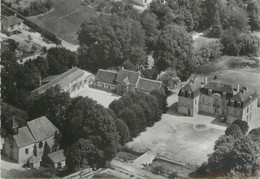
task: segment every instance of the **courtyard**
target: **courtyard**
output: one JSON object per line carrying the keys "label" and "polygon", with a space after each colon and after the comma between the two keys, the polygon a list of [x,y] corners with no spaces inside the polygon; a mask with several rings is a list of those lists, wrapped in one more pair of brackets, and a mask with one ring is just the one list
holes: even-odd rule
{"label": "courtyard", "polygon": [[75,97],[79,96],[86,97],[86,96],[92,99],[97,101],[100,104],[106,108],[108,108],[110,103],[115,100],[120,99],[118,98],[122,97],[116,94],[101,90],[93,88],[91,88],[87,86],[86,86],[82,89],[76,94],[71,95],[71,97]]}

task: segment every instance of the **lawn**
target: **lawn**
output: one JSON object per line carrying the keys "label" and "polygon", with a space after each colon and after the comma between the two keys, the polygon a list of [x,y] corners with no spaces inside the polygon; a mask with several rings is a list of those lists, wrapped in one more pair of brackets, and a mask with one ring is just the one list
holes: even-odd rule
{"label": "lawn", "polygon": [[77,37],[77,33],[79,29],[82,22],[89,18],[96,16],[97,16],[97,14],[94,9],[92,9],[87,6],[80,4],[83,2],[80,0],[54,0],[53,3],[54,10],[41,16],[30,17],[29,19],[41,26],[51,31],[56,34],[61,38],[73,44],[78,44]]}
{"label": "lawn", "polygon": [[[186,117],[182,116],[169,115],[163,116],[161,121],[157,122],[153,127],[147,128],[147,130],[141,134],[131,142],[126,145],[129,149],[140,152],[144,152],[148,151],[154,153],[159,156],[184,164],[188,164],[190,166],[196,166],[200,165],[207,160],[207,155],[213,152],[214,144],[218,137],[224,134],[224,130],[217,129],[208,127],[205,129],[196,129],[194,124],[182,121],[181,118],[185,119]],[[189,120],[200,122],[199,119],[193,118],[189,118]]]}

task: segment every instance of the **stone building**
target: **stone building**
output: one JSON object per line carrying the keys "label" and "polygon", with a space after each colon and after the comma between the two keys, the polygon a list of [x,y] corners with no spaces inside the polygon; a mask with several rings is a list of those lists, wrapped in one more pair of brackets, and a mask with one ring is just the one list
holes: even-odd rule
{"label": "stone building", "polygon": [[121,95],[124,93],[130,92],[141,91],[148,93],[149,93],[154,90],[160,91],[164,94],[164,87],[161,81],[153,80],[148,79],[144,78],[140,72],[131,71],[129,70],[121,69],[118,71],[112,71],[99,69],[95,78],[95,80],[94,84],[97,88],[105,90],[114,92]]}
{"label": "stone building", "polygon": [[46,92],[46,90],[52,87],[59,85],[61,89],[61,91],[66,92],[70,92],[68,93],[72,94],[82,89],[87,85],[91,84],[94,80],[94,76],[90,73],[86,71],[80,69],[76,67],[73,67],[73,68],[65,72],[60,75],[57,75],[49,76],[42,80],[40,78],[40,87],[32,91],[32,93],[41,94],[45,92]]}
{"label": "stone building", "polygon": [[227,123],[232,123],[238,119],[249,122],[256,116],[257,112],[257,96],[256,91],[250,90],[246,87],[240,87],[240,85],[233,86],[228,84],[224,84],[217,82],[212,81],[208,83],[206,79],[203,86],[198,86],[191,82],[186,85],[179,91],[178,98],[178,113],[190,116],[195,116],[198,112],[204,114],[217,116],[221,117],[225,117]]}
{"label": "stone building", "polygon": [[5,139],[5,142],[3,148],[3,152],[6,156],[20,164],[28,164],[30,167],[37,168],[39,167],[42,160],[42,156],[46,155],[55,151],[59,148],[57,141],[60,136],[59,131],[45,116],[38,118],[27,122],[27,125],[22,127],[18,127],[17,123],[13,120],[12,128],[13,130],[13,134],[9,134]]}

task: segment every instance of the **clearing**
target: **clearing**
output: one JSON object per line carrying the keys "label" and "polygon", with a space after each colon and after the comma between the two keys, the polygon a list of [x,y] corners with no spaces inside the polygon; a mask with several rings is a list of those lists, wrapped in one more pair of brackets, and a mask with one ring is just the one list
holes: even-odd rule
{"label": "clearing", "polygon": [[80,4],[83,2],[80,0],[57,0],[53,1],[53,6],[54,10],[41,16],[28,17],[31,20],[42,27],[47,29],[54,33],[59,37],[75,45],[79,44],[78,43],[77,38],[77,33],[79,29],[82,22],[89,18],[94,17],[98,15],[95,11],[95,10],[90,8],[90,7]]}
{"label": "clearing", "polygon": [[113,101],[118,99],[122,96],[116,95],[116,94],[105,91],[92,88],[88,87],[86,87],[80,91],[80,92],[76,94],[72,94],[74,95],[70,97],[75,97],[80,96],[84,97],[86,96],[96,101],[100,104],[104,106],[106,108],[108,108],[109,104]]}

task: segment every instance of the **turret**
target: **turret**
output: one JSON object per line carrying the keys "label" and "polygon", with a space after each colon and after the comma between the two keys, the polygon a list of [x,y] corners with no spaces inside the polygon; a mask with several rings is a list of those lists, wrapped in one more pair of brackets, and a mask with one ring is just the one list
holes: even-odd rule
{"label": "turret", "polygon": [[19,127],[14,118],[12,120],[12,131],[13,135],[19,134],[18,133],[18,129]]}

